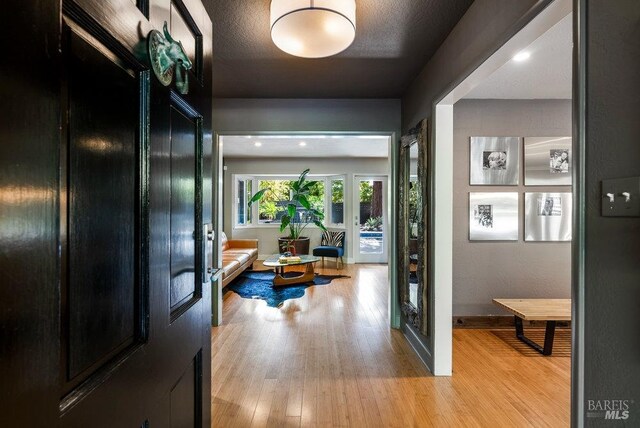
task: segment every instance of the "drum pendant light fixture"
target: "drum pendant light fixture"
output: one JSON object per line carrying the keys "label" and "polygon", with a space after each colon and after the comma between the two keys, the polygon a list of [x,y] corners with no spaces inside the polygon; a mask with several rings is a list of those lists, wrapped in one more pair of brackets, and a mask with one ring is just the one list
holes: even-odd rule
{"label": "drum pendant light fixture", "polygon": [[295,56],[307,58],[319,58],[331,56],[340,53],[351,45],[355,37],[356,23],[356,9],[355,0],[271,0],[271,37],[276,46],[285,52]]}

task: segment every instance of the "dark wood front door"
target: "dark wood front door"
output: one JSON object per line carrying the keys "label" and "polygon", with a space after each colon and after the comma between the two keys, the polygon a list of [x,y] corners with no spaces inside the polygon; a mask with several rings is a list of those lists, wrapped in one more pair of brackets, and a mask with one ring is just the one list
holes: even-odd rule
{"label": "dark wood front door", "polygon": [[[13,33],[8,53],[16,55],[14,63],[3,62],[3,99],[0,114],[10,121],[2,124],[0,171],[0,299],[0,427],[197,427],[210,425],[211,226],[213,222],[211,210],[211,21],[199,0],[65,0],[61,2],[8,2],[1,23]],[[152,29],[162,30],[164,21],[174,39],[180,40],[193,66],[188,73],[188,94],[160,83],[149,66],[146,38]]]}

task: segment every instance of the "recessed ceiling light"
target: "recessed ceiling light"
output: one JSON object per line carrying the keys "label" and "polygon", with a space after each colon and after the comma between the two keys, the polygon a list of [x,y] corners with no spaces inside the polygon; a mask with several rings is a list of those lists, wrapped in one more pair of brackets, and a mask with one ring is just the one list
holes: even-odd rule
{"label": "recessed ceiling light", "polygon": [[303,141],[299,143],[299,146],[306,146],[307,143]]}
{"label": "recessed ceiling light", "polygon": [[525,61],[530,58],[530,53],[525,51],[524,51],[517,53],[513,58],[513,60],[517,62],[521,62]]}
{"label": "recessed ceiling light", "polygon": [[257,147],[261,147],[262,145],[262,143],[260,142],[255,142],[255,146]]}

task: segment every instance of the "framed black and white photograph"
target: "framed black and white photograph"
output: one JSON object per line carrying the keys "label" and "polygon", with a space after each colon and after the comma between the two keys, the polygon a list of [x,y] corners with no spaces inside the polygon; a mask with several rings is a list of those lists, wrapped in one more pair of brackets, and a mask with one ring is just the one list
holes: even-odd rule
{"label": "framed black and white photograph", "polygon": [[469,239],[473,241],[503,241],[518,240],[519,234],[519,215],[518,192],[471,192],[469,195]]}
{"label": "framed black and white photograph", "polygon": [[567,186],[572,184],[572,156],[571,151],[572,141],[571,137],[526,137],[524,140],[525,178],[525,185],[529,186],[536,185],[544,186],[555,185],[560,185]]}
{"label": "framed black and white photograph", "polygon": [[517,137],[470,137],[470,185],[517,185],[519,176],[519,151],[521,138]]}
{"label": "framed black and white photograph", "polygon": [[571,241],[572,237],[572,197],[571,193],[547,193],[527,192],[525,195],[525,241]]}

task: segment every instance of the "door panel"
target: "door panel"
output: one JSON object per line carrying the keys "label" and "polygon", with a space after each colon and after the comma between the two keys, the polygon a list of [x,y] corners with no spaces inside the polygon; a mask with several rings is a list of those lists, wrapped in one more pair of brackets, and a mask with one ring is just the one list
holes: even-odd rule
{"label": "door panel", "polygon": [[139,261],[141,254],[139,217],[141,189],[138,167],[139,155],[146,153],[146,146],[139,138],[139,125],[146,122],[139,114],[145,101],[140,99],[141,73],[128,68],[111,52],[103,53],[65,25],[68,77],[67,84],[66,135],[68,144],[60,157],[66,166],[66,180],[61,186],[67,201],[66,215],[61,216],[61,228],[67,231],[62,257],[67,261],[63,274],[67,279],[62,285],[62,325],[66,325],[66,359],[65,381],[75,385],[142,336],[141,312],[137,310],[142,288]]}
{"label": "door panel", "polygon": [[[20,34],[19,52],[7,49],[17,60],[6,69],[7,88],[3,116],[12,121],[11,131],[3,128],[0,163],[0,291],[0,331],[10,347],[1,347],[0,426],[95,427],[131,427],[210,426],[210,348],[211,296],[207,274],[212,249],[203,226],[213,223],[211,215],[211,21],[199,0],[62,0],[62,11],[50,2],[35,5],[11,1],[3,10],[2,21],[14,34]],[[187,42],[198,66],[189,73],[189,94],[177,96],[173,86],[163,87],[150,71],[146,51],[146,34],[172,20],[172,7],[179,39],[191,35]],[[150,20],[136,7],[151,12]]]}
{"label": "door panel", "polygon": [[202,373],[201,366],[201,355],[199,352],[194,359],[189,365],[186,370],[172,389],[170,395],[170,405],[171,413],[170,426],[173,428],[200,426],[200,403],[202,402],[201,391],[199,384],[201,380]]}
{"label": "door panel", "polygon": [[171,137],[171,226],[171,297],[170,306],[173,313],[192,299],[200,297],[199,289],[201,280],[198,274],[201,269],[198,257],[197,245],[201,240],[201,228],[195,228],[200,218],[200,207],[195,203],[202,198],[197,193],[201,191],[201,187],[195,185],[198,181],[196,153],[202,153],[198,147],[201,143],[198,125],[172,105],[170,115]]}

